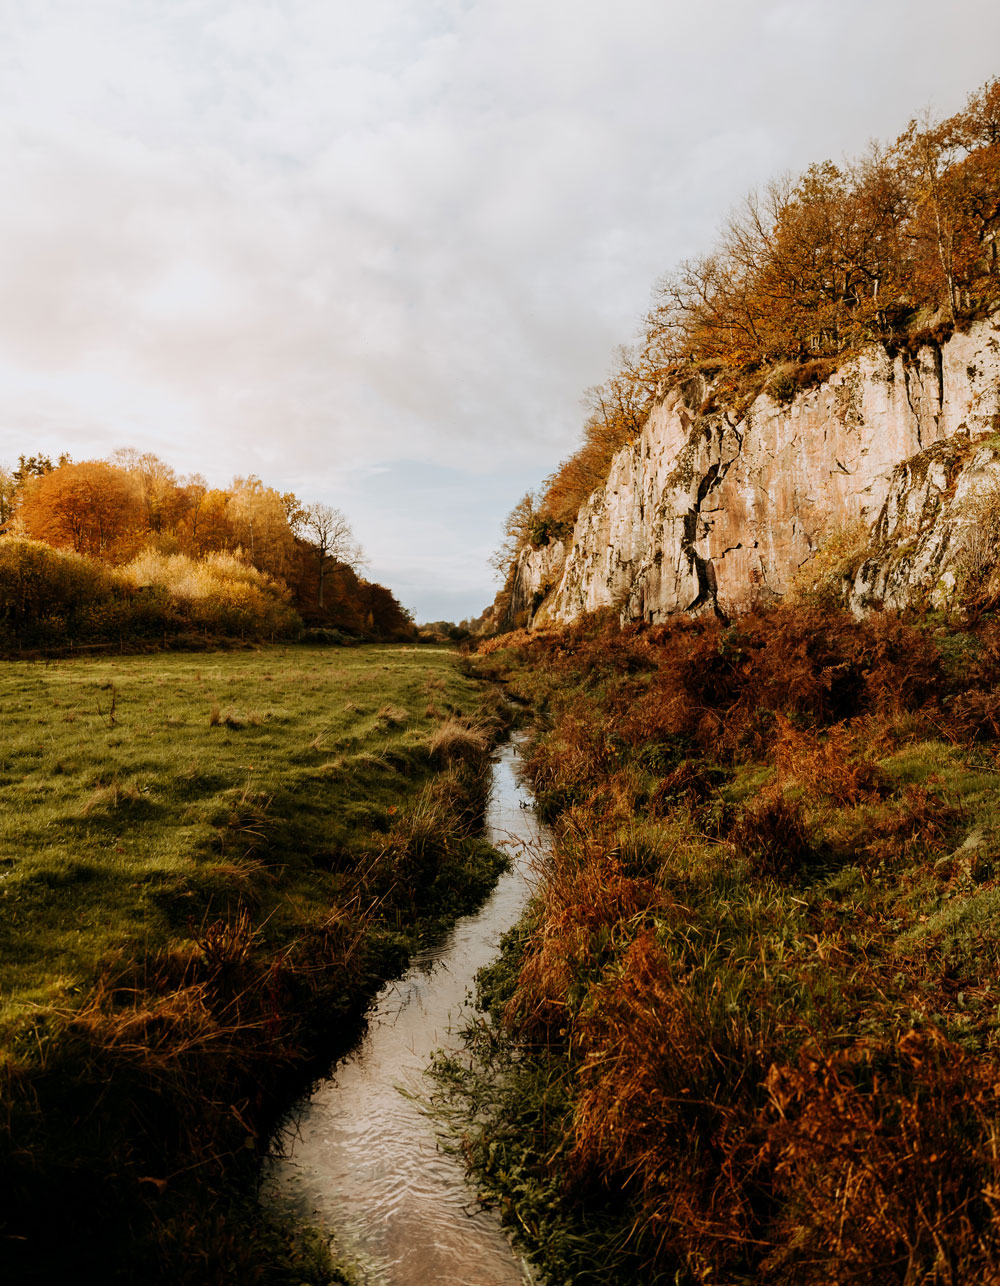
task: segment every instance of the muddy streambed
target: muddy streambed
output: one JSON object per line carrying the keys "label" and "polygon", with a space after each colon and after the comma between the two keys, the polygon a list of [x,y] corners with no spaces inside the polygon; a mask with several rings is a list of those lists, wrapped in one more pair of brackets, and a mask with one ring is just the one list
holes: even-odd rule
{"label": "muddy streambed", "polygon": [[266,1199],[291,1208],[298,1216],[335,1232],[340,1250],[357,1261],[365,1286],[515,1286],[533,1280],[523,1260],[511,1249],[495,1213],[479,1210],[459,1159],[439,1151],[433,1124],[403,1088],[420,1099],[428,1091],[422,1075],[436,1049],[457,1052],[475,973],[496,956],[500,936],[518,921],[530,897],[536,860],[547,841],[516,772],[518,748],[515,740],[498,751],[486,832],[488,840],[511,853],[512,865],[478,913],[462,918],[439,944],[415,956],[407,973],[381,991],[368,1015],[367,1032],[352,1052],[293,1110],[280,1137],[283,1155],[269,1161],[265,1182]]}

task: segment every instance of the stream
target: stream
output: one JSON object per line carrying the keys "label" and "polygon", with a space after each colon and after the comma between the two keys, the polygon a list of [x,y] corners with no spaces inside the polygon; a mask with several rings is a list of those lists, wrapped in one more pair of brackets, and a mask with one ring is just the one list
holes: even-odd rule
{"label": "stream", "polygon": [[434,1124],[420,1108],[423,1073],[437,1049],[458,1053],[464,1047],[459,1032],[470,1013],[470,996],[476,972],[496,956],[500,937],[518,921],[530,898],[537,861],[549,841],[517,776],[518,741],[501,746],[495,760],[493,790],[486,820],[486,839],[509,852],[512,864],[479,912],[462,918],[438,944],[415,955],[406,974],[382,989],[369,1012],[367,1030],[353,1051],[292,1110],[279,1139],[284,1153],[269,1160],[264,1199],[284,1205],[300,1217],[334,1232],[341,1252],[356,1261],[364,1286],[517,1286],[534,1280],[525,1262],[513,1251],[494,1212],[479,1209],[461,1160],[438,1149]]}

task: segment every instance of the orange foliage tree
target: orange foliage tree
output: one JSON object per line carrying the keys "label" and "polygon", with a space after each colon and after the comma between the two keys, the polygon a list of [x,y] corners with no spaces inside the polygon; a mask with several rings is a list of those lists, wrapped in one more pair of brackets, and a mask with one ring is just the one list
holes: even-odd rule
{"label": "orange foliage tree", "polygon": [[296,573],[297,551],[294,536],[288,518],[290,500],[272,488],[266,487],[258,477],[234,478],[227,512],[235,537],[253,565],[272,575],[286,580]]}
{"label": "orange foliage tree", "polygon": [[752,196],[728,223],[715,250],[701,260],[689,261],[662,281],[646,336],[675,361],[719,361],[734,369],[757,368],[768,363],[820,354],[837,355],[871,339],[885,339],[909,328],[921,317],[949,322],[979,315],[1000,301],[1000,78],[973,94],[963,110],[943,122],[913,121],[891,148],[873,146],[862,159],[840,168],[829,162],[813,166],[797,180],[771,184],[762,197]]}
{"label": "orange foliage tree", "polygon": [[567,534],[583,500],[605,479],[609,462],[619,449],[637,436],[660,389],[661,370],[651,345],[644,349],[623,347],[618,350],[618,369],[601,384],[589,389],[584,399],[587,412],[581,446],[545,480],[543,491],[529,523],[532,539],[538,544]]}
{"label": "orange foliage tree", "polygon": [[203,478],[195,474],[184,487],[185,503],[183,511],[173,530],[181,551],[196,556],[235,548],[238,540],[228,514],[229,493],[223,490],[208,488]]}
{"label": "orange foliage tree", "polygon": [[174,469],[152,453],[142,453],[133,448],[123,448],[113,453],[110,462],[124,472],[133,483],[143,508],[145,529],[156,535],[170,533],[176,528],[188,505],[187,489],[181,485]]}
{"label": "orange foliage tree", "polygon": [[133,555],[142,544],[148,530],[140,496],[124,471],[104,462],[88,461],[77,464],[64,464],[28,483],[19,514],[29,535],[57,547],[69,548],[78,553],[112,561],[122,561]]}

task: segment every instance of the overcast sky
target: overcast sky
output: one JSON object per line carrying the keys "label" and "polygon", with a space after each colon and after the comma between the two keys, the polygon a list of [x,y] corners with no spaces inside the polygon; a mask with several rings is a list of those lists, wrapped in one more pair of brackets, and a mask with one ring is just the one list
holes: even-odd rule
{"label": "overcast sky", "polygon": [[477,614],[496,591],[487,561],[506,511],[572,450],[581,426],[581,393],[608,374],[616,345],[633,337],[657,277],[683,257],[707,248],[730,207],[750,188],[785,170],[859,151],[871,137],[895,137],[922,108],[947,114],[1000,68],[1000,5],[994,0],[614,0],[0,0],[0,464],[40,450],[96,459],[125,444],[155,451],[183,473],[201,471],[217,486],[242,473],[345,509],[368,555],[368,569],[423,620]]}

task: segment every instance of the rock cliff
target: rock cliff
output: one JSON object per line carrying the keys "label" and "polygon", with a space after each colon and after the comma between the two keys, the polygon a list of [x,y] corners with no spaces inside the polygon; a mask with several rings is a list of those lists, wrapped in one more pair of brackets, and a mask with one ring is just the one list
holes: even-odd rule
{"label": "rock cliff", "polygon": [[584,502],[569,540],[521,551],[514,575],[510,618],[540,623],[569,621],[587,611],[610,606],[625,620],[659,621],[678,611],[713,611],[725,615],[760,597],[782,597],[802,568],[836,530],[863,523],[871,529],[871,547],[846,593],[856,611],[880,605],[901,606],[916,593],[946,596],[954,584],[953,561],[970,521],[968,501],[1000,487],[1000,313],[938,343],[932,341],[893,355],[876,345],[842,365],[825,382],[783,404],[762,393],[739,418],[711,406],[709,386],[699,377],[669,391],[655,407],[640,437],[614,457],[606,483]]}

